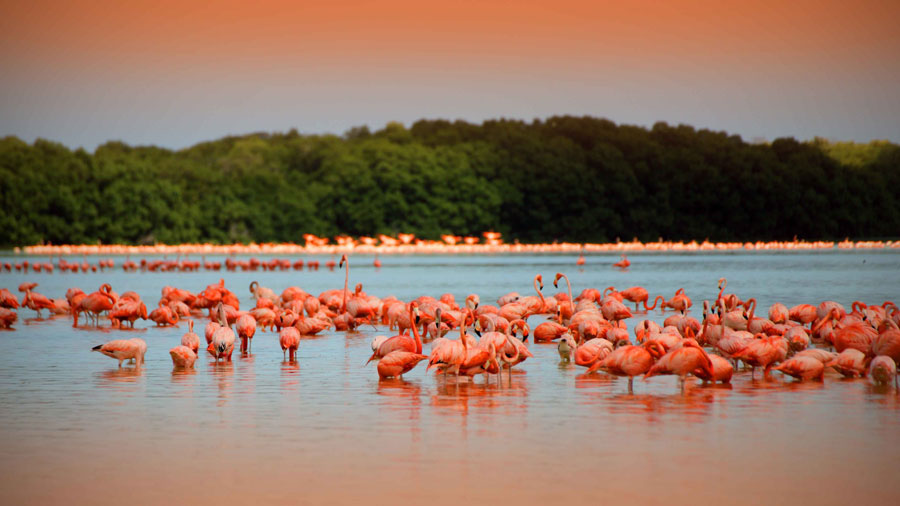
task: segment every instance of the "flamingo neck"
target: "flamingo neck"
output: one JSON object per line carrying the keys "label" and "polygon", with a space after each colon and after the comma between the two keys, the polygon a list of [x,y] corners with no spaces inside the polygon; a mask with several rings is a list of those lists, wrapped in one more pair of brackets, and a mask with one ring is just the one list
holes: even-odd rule
{"label": "flamingo neck", "polygon": [[[413,336],[416,347],[416,353],[421,354],[422,352],[422,343],[420,335],[417,328],[417,324],[415,321],[414,307],[411,303],[409,309],[409,313],[410,323],[412,328]],[[437,321],[438,329],[438,335],[440,331],[440,321]]]}

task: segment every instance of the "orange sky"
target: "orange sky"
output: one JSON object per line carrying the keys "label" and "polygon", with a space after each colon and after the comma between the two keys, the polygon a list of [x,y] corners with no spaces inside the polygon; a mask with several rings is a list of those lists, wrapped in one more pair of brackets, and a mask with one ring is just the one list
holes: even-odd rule
{"label": "orange sky", "polygon": [[226,134],[297,127],[305,132],[339,131],[360,123],[378,127],[393,119],[409,122],[424,116],[479,120],[498,116],[530,118],[560,113],[600,115],[622,123],[652,124],[656,120],[727,130],[749,138],[791,135],[804,139],[816,135],[863,140],[885,137],[900,142],[900,108],[896,90],[900,88],[900,1],[733,1],[638,1],[634,2],[526,1],[423,2],[358,0],[326,2],[33,1],[5,3],[0,21],[0,63],[3,69],[0,135],[39,136],[90,147],[111,138],[177,147]]}

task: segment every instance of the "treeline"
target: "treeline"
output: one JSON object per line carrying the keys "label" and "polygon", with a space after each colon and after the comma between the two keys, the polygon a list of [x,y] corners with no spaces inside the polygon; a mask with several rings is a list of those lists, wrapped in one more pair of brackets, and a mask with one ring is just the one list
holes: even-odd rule
{"label": "treeline", "polygon": [[91,153],[41,139],[30,145],[13,136],[0,140],[0,246],[63,243],[301,242],[304,232],[321,236],[414,233],[423,238],[438,238],[441,233],[473,235],[489,229],[503,232],[505,240],[599,242],[636,238],[643,240],[743,240],[896,238],[900,229],[900,146],[885,142],[862,144],[778,139],[768,144],[751,144],[734,135],[660,123],[649,129],[588,117],[565,116],[533,121],[493,120],[478,124],[422,119],[408,128],[394,122],[373,133],[366,127],[354,128],[344,135],[256,134],[219,139],[178,151],[108,142]]}

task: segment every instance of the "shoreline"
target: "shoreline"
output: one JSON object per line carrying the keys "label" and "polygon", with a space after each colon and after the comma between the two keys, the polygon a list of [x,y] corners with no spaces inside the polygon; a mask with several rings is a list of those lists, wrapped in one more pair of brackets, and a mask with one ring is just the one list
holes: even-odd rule
{"label": "shoreline", "polygon": [[479,244],[453,244],[437,241],[418,241],[407,244],[374,244],[345,239],[336,244],[257,243],[220,245],[208,244],[150,245],[139,246],[127,245],[37,245],[13,248],[12,252],[16,255],[54,256],[61,255],[144,255],[198,254],[203,255],[264,254],[328,254],[351,253],[391,255],[406,254],[485,254],[508,253],[616,253],[659,252],[722,251],[822,250],[837,249],[900,249],[900,241],[819,241],[723,242],[660,242],[570,243],[530,244],[506,243],[496,241]]}

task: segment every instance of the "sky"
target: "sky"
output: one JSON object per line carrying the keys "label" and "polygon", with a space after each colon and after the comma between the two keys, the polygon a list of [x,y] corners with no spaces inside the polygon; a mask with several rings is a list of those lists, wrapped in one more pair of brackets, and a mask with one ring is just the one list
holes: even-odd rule
{"label": "sky", "polygon": [[798,0],[540,1],[520,0],[436,1],[375,0],[285,1],[0,0],[0,136],[13,135],[30,142],[39,137],[90,150],[111,139],[135,145],[152,144],[176,149],[228,135],[255,132],[341,133],[361,124],[377,129],[394,120],[409,125],[420,118],[477,121],[501,117],[527,120],[564,114],[603,117],[620,124],[651,126],[658,121],[726,131],[752,141],[788,136],[803,140],[815,137],[863,142],[875,139],[900,140],[900,0]]}

